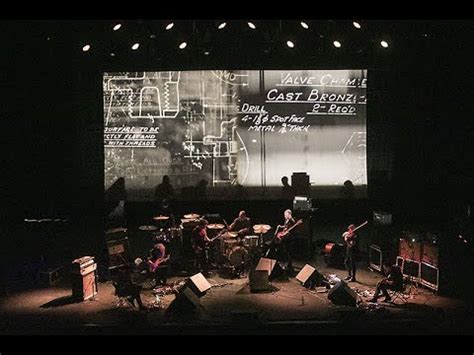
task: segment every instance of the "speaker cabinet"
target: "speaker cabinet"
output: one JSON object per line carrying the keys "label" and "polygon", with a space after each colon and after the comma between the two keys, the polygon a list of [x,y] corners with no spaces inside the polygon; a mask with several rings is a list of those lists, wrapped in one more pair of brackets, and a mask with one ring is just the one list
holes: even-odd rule
{"label": "speaker cabinet", "polygon": [[186,287],[190,289],[197,297],[201,297],[205,295],[208,290],[212,287],[211,285],[203,275],[202,273],[200,273],[193,275],[188,281]]}
{"label": "speaker cabinet", "polygon": [[306,264],[296,276],[296,278],[303,286],[308,288],[312,288],[316,286],[320,286],[324,284],[324,276],[319,273],[314,267],[308,264]]}
{"label": "speaker cabinet", "polygon": [[407,232],[404,232],[402,237],[399,242],[399,255],[404,259],[414,260],[415,261],[420,262],[422,257],[422,244],[419,239],[421,239],[419,235]]}
{"label": "speaker cabinet", "polygon": [[269,275],[267,271],[268,270],[251,270],[249,274],[249,281],[250,291],[253,293],[263,292],[267,292],[271,290],[271,288],[269,282]]}
{"label": "speaker cabinet", "polygon": [[272,280],[282,275],[283,275],[283,270],[279,263],[275,259],[261,258],[260,259],[255,270],[258,271],[264,271],[268,272],[269,280]]}
{"label": "speaker cabinet", "polygon": [[422,262],[433,266],[438,267],[439,263],[439,249],[437,244],[432,242],[433,241],[424,241],[422,245]]}
{"label": "speaker cabinet", "polygon": [[356,293],[344,282],[340,281],[331,288],[328,293],[328,299],[332,302],[337,305],[356,306],[358,297]]}
{"label": "speaker cabinet", "polygon": [[107,245],[109,261],[109,270],[114,270],[112,269],[123,267],[121,266],[128,265],[131,261],[129,250],[129,242],[127,237],[121,239],[115,240],[111,240],[107,241]]}
{"label": "speaker cabinet", "polygon": [[183,315],[196,310],[197,309],[202,307],[202,306],[198,297],[192,290],[188,288],[184,288],[180,293],[176,295],[176,297],[170,305],[166,311],[167,314],[172,314]]}

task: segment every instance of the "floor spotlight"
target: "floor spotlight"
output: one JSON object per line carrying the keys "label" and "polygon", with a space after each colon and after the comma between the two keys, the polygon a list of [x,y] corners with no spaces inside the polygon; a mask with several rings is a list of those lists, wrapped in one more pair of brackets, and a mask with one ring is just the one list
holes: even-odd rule
{"label": "floor spotlight", "polygon": [[223,22],[219,24],[218,27],[219,31],[221,29],[224,29],[226,26],[227,25],[226,22]]}
{"label": "floor spotlight", "polygon": [[186,42],[182,42],[179,46],[179,49],[185,49],[187,45],[187,43]]}
{"label": "floor spotlight", "polygon": [[305,29],[309,29],[309,26],[306,22],[302,21],[300,23],[303,28]]}
{"label": "floor spotlight", "polygon": [[286,43],[289,48],[294,48],[294,43],[292,41],[288,40]]}
{"label": "floor spotlight", "polygon": [[117,24],[113,27],[113,31],[117,31],[118,30],[123,26],[119,23]]}
{"label": "floor spotlight", "polygon": [[336,48],[340,48],[341,47],[341,43],[339,41],[335,40],[333,43],[333,44]]}
{"label": "floor spotlight", "polygon": [[87,44],[82,47],[82,51],[85,52],[89,51],[91,47],[89,44]]}
{"label": "floor spotlight", "polygon": [[167,30],[169,30],[173,28],[174,24],[173,22],[169,23],[165,28]]}
{"label": "floor spotlight", "polygon": [[132,45],[131,49],[133,50],[137,50],[139,47],[140,46],[139,43],[136,43]]}
{"label": "floor spotlight", "polygon": [[358,29],[361,29],[361,26],[359,22],[354,21],[353,24],[354,27]]}
{"label": "floor spotlight", "polygon": [[248,22],[248,27],[254,30],[256,29],[256,27],[254,23],[252,22]]}
{"label": "floor spotlight", "polygon": [[380,43],[380,45],[384,48],[388,48],[389,45],[387,41],[382,40]]}

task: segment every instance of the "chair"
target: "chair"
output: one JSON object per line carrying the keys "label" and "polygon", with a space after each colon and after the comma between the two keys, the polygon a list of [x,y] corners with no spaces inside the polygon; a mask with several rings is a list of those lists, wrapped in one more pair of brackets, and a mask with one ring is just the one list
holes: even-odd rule
{"label": "chair", "polygon": [[391,299],[391,303],[396,303],[396,300],[401,300],[403,305],[409,302],[406,299],[406,293],[405,293],[407,288],[405,284],[406,283],[403,283],[402,288],[398,290],[390,290],[389,294],[392,300]]}

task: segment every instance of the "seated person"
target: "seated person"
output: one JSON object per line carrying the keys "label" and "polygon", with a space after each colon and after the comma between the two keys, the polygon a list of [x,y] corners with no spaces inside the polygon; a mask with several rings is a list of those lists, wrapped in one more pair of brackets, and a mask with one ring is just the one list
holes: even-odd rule
{"label": "seated person", "polygon": [[387,290],[399,291],[403,291],[403,276],[401,271],[399,267],[388,262],[383,265],[384,274],[388,276],[381,280],[377,285],[374,296],[369,302],[377,302],[377,300],[380,296],[381,291],[385,297],[384,302],[390,302],[391,298]]}
{"label": "seated person", "polygon": [[118,270],[118,274],[113,283],[115,290],[115,295],[119,297],[126,297],[131,304],[134,304],[135,299],[136,300],[140,310],[144,309],[144,307],[140,295],[141,286],[133,283],[131,279],[131,275],[130,271],[128,267],[125,267]]}
{"label": "seated person", "polygon": [[150,253],[151,256],[148,261],[149,267],[150,272],[154,273],[156,285],[166,284],[167,278],[167,267],[163,265],[168,261],[169,257],[170,256],[166,256],[166,248],[163,243],[156,243]]}
{"label": "seated person", "polygon": [[250,218],[248,218],[245,211],[240,211],[238,217],[233,221],[229,227],[229,231],[237,232],[239,238],[242,238],[250,234],[252,229]]}

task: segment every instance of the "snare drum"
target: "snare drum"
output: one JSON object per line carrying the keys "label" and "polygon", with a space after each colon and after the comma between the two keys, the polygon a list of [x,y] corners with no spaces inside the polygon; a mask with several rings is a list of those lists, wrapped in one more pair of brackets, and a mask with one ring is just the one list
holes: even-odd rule
{"label": "snare drum", "polygon": [[251,236],[246,236],[244,239],[244,245],[249,248],[251,249],[256,248],[259,246],[259,236],[249,235]]}

